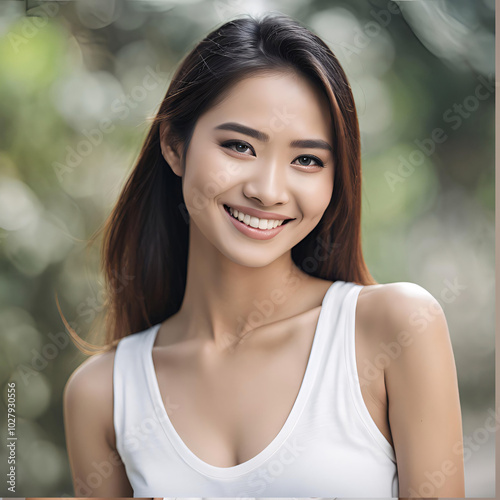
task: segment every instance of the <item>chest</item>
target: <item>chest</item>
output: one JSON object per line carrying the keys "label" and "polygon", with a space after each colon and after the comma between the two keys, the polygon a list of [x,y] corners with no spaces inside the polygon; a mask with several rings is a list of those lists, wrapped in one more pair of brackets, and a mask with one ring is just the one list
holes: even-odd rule
{"label": "chest", "polygon": [[[163,402],[173,427],[186,446],[198,457],[209,464],[220,467],[231,467],[247,461],[256,456],[270,444],[284,426],[298,397],[305,374],[313,342],[315,329],[319,314],[319,308],[297,326],[297,331],[284,332],[265,345],[257,345],[236,350],[228,356],[201,357],[194,349],[153,349],[153,359],[159,387]],[[390,440],[384,380],[382,376],[372,377],[369,384],[361,384],[364,401],[371,416],[383,434]],[[356,355],[360,380],[364,378],[362,360],[374,358],[373,348],[358,331],[356,337]]]}

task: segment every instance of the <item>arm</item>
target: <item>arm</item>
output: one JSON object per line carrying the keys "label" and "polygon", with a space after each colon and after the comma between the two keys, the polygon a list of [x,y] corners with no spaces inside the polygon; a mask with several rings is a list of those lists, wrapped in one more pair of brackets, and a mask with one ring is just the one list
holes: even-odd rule
{"label": "arm", "polygon": [[410,283],[389,284],[384,299],[387,308],[389,325],[387,329],[389,340],[398,341],[402,351],[385,369],[388,404],[388,415],[397,459],[400,493],[401,497],[465,497],[462,422],[455,362],[445,315],[438,301],[421,286]]}
{"label": "arm", "polygon": [[101,354],[95,355],[83,363],[70,377],[65,387],[63,399],[66,442],[76,497],[133,497],[133,491],[127,478],[124,466],[115,447],[115,438],[113,420],[113,374],[114,350]]}

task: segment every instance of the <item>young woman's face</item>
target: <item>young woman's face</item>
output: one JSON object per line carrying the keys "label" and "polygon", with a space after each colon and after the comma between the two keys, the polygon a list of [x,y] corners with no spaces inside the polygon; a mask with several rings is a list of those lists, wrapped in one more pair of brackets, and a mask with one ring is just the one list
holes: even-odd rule
{"label": "young woman's face", "polygon": [[[330,201],[333,189],[334,171],[332,147],[333,134],[328,102],[325,96],[302,77],[286,74],[247,77],[233,86],[224,100],[201,116],[196,125],[186,157],[186,167],[183,173],[183,195],[190,217],[191,230],[199,230],[205,238],[229,259],[244,266],[257,267],[265,266],[282,256],[309,234],[319,222]],[[227,206],[242,213],[237,221],[229,212]],[[293,219],[273,229],[283,219]]]}

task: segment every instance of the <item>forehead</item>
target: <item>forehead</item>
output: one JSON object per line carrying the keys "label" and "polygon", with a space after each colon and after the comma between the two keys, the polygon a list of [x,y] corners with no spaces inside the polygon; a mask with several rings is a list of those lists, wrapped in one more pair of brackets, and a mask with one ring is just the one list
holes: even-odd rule
{"label": "forehead", "polygon": [[303,76],[290,72],[278,72],[259,74],[243,78],[229,88],[225,94],[223,99],[200,118],[205,125],[213,126],[223,121],[242,121],[246,124],[267,132],[271,137],[279,135],[299,135],[316,136],[325,140],[329,140],[332,134],[330,108],[328,100],[324,92]]}

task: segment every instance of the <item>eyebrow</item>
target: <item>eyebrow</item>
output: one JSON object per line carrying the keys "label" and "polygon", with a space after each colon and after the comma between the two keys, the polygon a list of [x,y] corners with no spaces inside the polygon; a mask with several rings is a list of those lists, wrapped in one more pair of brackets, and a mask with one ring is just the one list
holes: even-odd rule
{"label": "eyebrow", "polygon": [[[235,122],[226,122],[215,127],[215,130],[228,130],[242,133],[263,142],[268,142],[270,138],[265,133],[249,127]],[[327,150],[333,153],[333,148],[326,141],[319,139],[307,139],[305,140],[295,140],[290,143],[290,147],[295,148],[315,148]]]}

